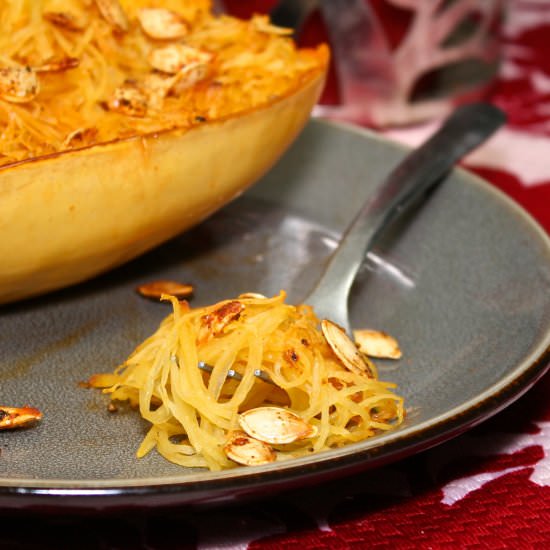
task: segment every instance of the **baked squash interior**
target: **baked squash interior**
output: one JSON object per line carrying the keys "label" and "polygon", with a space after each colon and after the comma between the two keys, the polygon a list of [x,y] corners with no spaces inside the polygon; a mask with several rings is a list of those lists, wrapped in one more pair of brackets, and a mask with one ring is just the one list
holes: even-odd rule
{"label": "baked squash interior", "polygon": [[227,15],[214,16],[207,0],[14,0],[0,4],[0,252],[0,302],[12,301],[81,281],[129,260],[206,218],[257,180],[277,160],[303,127],[323,87],[329,57],[327,46],[299,50],[287,30],[272,26],[266,16],[257,15],[247,22]]}

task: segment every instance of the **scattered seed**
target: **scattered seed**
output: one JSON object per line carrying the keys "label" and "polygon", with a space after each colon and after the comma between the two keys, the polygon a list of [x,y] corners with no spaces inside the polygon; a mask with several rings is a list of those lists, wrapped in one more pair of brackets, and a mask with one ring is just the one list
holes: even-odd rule
{"label": "scattered seed", "polygon": [[239,416],[239,423],[241,427],[249,436],[264,442],[272,444],[288,444],[296,441],[313,437],[317,434],[317,428],[306,422],[298,415],[287,409],[279,407],[263,406],[243,412]]}
{"label": "scattered seed", "polygon": [[136,290],[139,294],[145,297],[157,300],[160,300],[162,295],[169,295],[174,296],[179,299],[183,299],[192,295],[194,291],[194,287],[191,285],[168,280],[159,280],[139,285]]}
{"label": "scattered seed", "polygon": [[4,67],[0,69],[0,98],[12,103],[26,103],[31,101],[36,97],[39,92],[39,83],[36,71],[29,67]]}
{"label": "scattered seed", "polygon": [[80,128],[70,133],[65,139],[62,146],[64,148],[75,148],[83,146],[92,143],[96,140],[98,132],[98,128]]}
{"label": "scattered seed", "polygon": [[128,20],[123,8],[118,0],[95,0],[96,5],[102,16],[114,29],[120,32],[126,32],[129,28]]}
{"label": "scattered seed", "polygon": [[326,319],[321,321],[321,329],[326,340],[329,345],[345,367],[352,372],[372,378],[374,377],[372,370],[367,361],[358,349],[354,343],[347,335],[343,329],[334,323]]}
{"label": "scattered seed", "polygon": [[125,83],[124,85],[116,89],[111,100],[108,105],[110,110],[122,113],[123,114],[136,117],[142,117],[146,115],[148,106],[148,102],[147,97],[144,92],[135,85],[131,83]]}
{"label": "scattered seed", "polygon": [[369,356],[373,357],[394,359],[398,359],[402,357],[402,353],[397,340],[385,332],[365,329],[354,330],[354,336],[358,349],[363,353]]}
{"label": "scattered seed", "polygon": [[240,299],[257,299],[259,300],[266,299],[268,298],[264,295],[258,293],[248,292],[240,295],[239,296]]}
{"label": "scattered seed", "polygon": [[223,450],[231,460],[240,464],[249,466],[267,464],[275,461],[276,455],[272,448],[265,443],[256,439],[241,431],[232,432]]}
{"label": "scattered seed", "polygon": [[149,107],[152,109],[161,110],[165,98],[170,92],[179,77],[177,76],[154,72],[147,75],[144,80],[143,87],[144,90],[147,95]]}
{"label": "scattered seed", "polygon": [[4,407],[0,406],[0,430],[24,427],[29,425],[41,419],[43,414],[38,409],[31,407],[27,407],[27,406],[19,408],[11,407]]}
{"label": "scattered seed", "polygon": [[171,39],[178,39],[183,37],[188,34],[189,30],[188,23],[177,13],[167,9],[159,8],[143,8],[138,11],[138,19],[144,32],[151,38],[160,40]]}
{"label": "scattered seed", "polygon": [[170,44],[170,45],[152,50],[148,58],[149,62],[154,69],[170,74],[175,74],[185,69],[185,72],[201,69],[206,72],[207,65],[212,61],[212,54],[184,44]]}

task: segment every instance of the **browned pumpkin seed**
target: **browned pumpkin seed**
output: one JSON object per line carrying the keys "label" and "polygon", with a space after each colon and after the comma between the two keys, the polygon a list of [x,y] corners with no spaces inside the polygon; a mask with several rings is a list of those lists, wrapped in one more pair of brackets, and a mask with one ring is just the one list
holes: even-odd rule
{"label": "browned pumpkin seed", "polygon": [[288,444],[296,441],[313,437],[317,434],[317,428],[303,420],[300,416],[285,408],[269,406],[264,406],[246,411],[239,415],[239,423],[242,429],[250,436],[261,441],[271,444],[277,445]]}
{"label": "browned pumpkin seed", "polygon": [[139,285],[136,290],[139,294],[145,297],[157,300],[160,300],[162,295],[169,295],[174,296],[179,299],[183,299],[192,295],[194,291],[194,287],[191,285],[168,280],[159,280]]}
{"label": "browned pumpkin seed", "polygon": [[359,350],[363,353],[371,357],[397,359],[402,358],[402,353],[399,345],[396,339],[384,332],[366,329],[354,330],[355,342]]}
{"label": "browned pumpkin seed", "polygon": [[150,109],[160,110],[162,109],[165,97],[168,95],[178,79],[178,75],[168,75],[163,73],[153,72],[146,76],[143,83],[143,88],[147,96]]}
{"label": "browned pumpkin seed", "polygon": [[143,8],[138,11],[138,19],[143,30],[148,36],[154,39],[161,40],[179,39],[188,34],[189,27],[186,21],[177,13],[167,9],[159,8]]}
{"label": "browned pumpkin seed", "polygon": [[0,430],[16,428],[27,426],[34,422],[38,421],[42,418],[42,414],[38,409],[31,407],[20,407],[22,408],[0,406]]}
{"label": "browned pumpkin seed", "polygon": [[146,115],[148,106],[148,99],[145,93],[135,85],[131,83],[125,83],[124,85],[116,89],[111,100],[108,105],[110,110],[134,117],[142,117]]}
{"label": "browned pumpkin seed", "polygon": [[345,367],[352,372],[372,378],[374,377],[373,373],[365,357],[363,356],[354,343],[347,335],[343,329],[331,321],[325,319],[321,321],[321,328],[324,336],[328,344]]}
{"label": "browned pumpkin seed", "polygon": [[263,442],[256,439],[241,431],[236,431],[231,433],[229,439],[224,447],[224,451],[228,458],[240,464],[249,466],[260,465],[270,463],[276,461],[276,454],[270,446]]}
{"label": "browned pumpkin seed", "polygon": [[96,139],[98,132],[98,128],[80,128],[68,134],[63,143],[63,148],[74,148],[84,146],[93,143]]}
{"label": "browned pumpkin seed", "polygon": [[188,71],[202,67],[206,73],[207,65],[211,62],[212,58],[211,54],[202,50],[183,44],[171,44],[166,46],[152,50],[148,58],[149,62],[154,69],[170,74],[176,74],[183,70]]}
{"label": "browned pumpkin seed", "polygon": [[120,32],[126,32],[129,28],[129,23],[125,12],[118,0],[95,0],[96,5],[101,15],[114,29]]}
{"label": "browned pumpkin seed", "polygon": [[29,67],[4,67],[0,69],[0,98],[12,103],[26,103],[31,101],[36,97],[39,92],[39,83],[37,74],[35,70]]}

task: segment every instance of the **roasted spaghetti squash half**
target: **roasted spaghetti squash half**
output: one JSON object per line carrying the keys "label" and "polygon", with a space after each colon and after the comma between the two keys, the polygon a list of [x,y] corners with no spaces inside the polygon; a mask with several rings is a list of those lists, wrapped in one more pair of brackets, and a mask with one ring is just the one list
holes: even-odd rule
{"label": "roasted spaghetti squash half", "polygon": [[323,87],[328,61],[328,48],[298,49],[287,30],[272,26],[265,15],[246,21],[225,15],[213,16],[209,2],[200,0],[12,0],[0,3],[0,295],[1,304],[77,283],[129,260],[201,221],[252,184],[273,165],[306,123]]}

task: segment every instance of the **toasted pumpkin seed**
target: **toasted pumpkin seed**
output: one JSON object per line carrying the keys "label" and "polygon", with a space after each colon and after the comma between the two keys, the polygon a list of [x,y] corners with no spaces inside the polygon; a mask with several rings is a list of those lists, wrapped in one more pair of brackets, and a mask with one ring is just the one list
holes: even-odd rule
{"label": "toasted pumpkin seed", "polygon": [[80,128],[68,134],[63,143],[63,148],[71,148],[83,146],[92,143],[96,139],[98,132],[98,128]]}
{"label": "toasted pumpkin seed", "polygon": [[171,90],[179,78],[178,75],[168,75],[163,73],[153,72],[146,76],[143,83],[143,88],[148,98],[149,108],[152,109],[161,110],[163,106],[164,100]]}
{"label": "toasted pumpkin seed", "polygon": [[109,105],[110,110],[131,116],[138,117],[143,117],[147,113],[148,101],[146,94],[134,84],[130,83],[127,83],[115,90]]}
{"label": "toasted pumpkin seed", "polygon": [[239,294],[239,298],[244,299],[265,299],[268,298],[264,295],[257,293],[252,292],[248,292],[240,295]]}
{"label": "toasted pumpkin seed", "polygon": [[118,0],[95,0],[96,5],[103,18],[116,30],[120,32],[126,32],[129,28],[128,20],[125,12]]}
{"label": "toasted pumpkin seed", "polygon": [[402,353],[399,344],[395,338],[385,332],[366,329],[354,330],[354,336],[357,347],[363,353],[371,357],[397,359],[402,358]]}
{"label": "toasted pumpkin seed", "polygon": [[37,74],[35,70],[29,67],[4,67],[0,69],[0,98],[13,103],[26,103],[31,101],[36,97],[39,92],[39,83]]}
{"label": "toasted pumpkin seed", "polygon": [[177,75],[178,77],[172,88],[172,92],[177,96],[182,92],[198,83],[206,78],[209,72],[209,67],[208,63],[199,63],[192,63],[182,68]]}
{"label": "toasted pumpkin seed", "polygon": [[179,299],[186,298],[193,294],[195,288],[191,285],[168,280],[159,280],[139,285],[136,290],[139,294],[145,297],[159,300],[163,294],[174,296]]}
{"label": "toasted pumpkin seed", "polygon": [[321,328],[326,341],[345,367],[352,372],[372,378],[374,377],[372,370],[364,356],[363,356],[354,343],[347,335],[341,327],[331,321],[325,319],[321,321]]}
{"label": "toasted pumpkin seed", "polygon": [[188,73],[192,69],[196,69],[201,66],[205,72],[212,58],[212,54],[184,44],[170,44],[170,45],[152,50],[148,58],[149,62],[154,69],[170,74],[175,74],[185,69]]}
{"label": "toasted pumpkin seed", "polygon": [[159,8],[143,8],[138,11],[137,17],[144,32],[150,37],[157,40],[178,39],[183,37],[188,34],[189,26],[182,16],[177,13],[167,9]]}
{"label": "toasted pumpkin seed", "polygon": [[296,441],[313,437],[317,434],[317,428],[314,426],[304,421],[301,417],[285,408],[268,406],[263,406],[243,412],[239,416],[239,423],[242,429],[250,436],[261,441],[272,444],[288,444]]}
{"label": "toasted pumpkin seed", "polygon": [[256,439],[241,431],[236,431],[231,433],[229,439],[224,447],[224,451],[228,458],[240,464],[249,466],[267,464],[275,461],[276,455],[272,448],[265,443]]}
{"label": "toasted pumpkin seed", "polygon": [[41,419],[43,414],[38,409],[31,407],[20,407],[22,408],[0,406],[0,430],[23,427]]}

